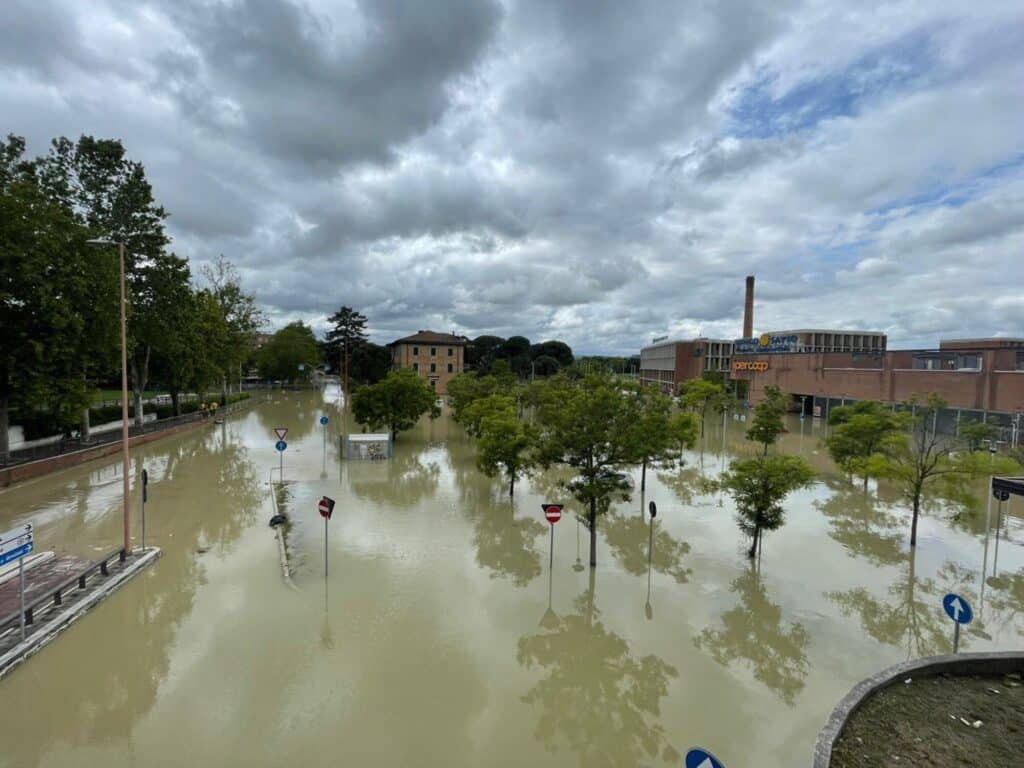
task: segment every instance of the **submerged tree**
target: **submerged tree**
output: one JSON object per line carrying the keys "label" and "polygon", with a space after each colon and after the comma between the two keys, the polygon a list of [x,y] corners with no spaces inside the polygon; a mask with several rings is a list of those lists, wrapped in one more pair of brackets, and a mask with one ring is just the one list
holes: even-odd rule
{"label": "submerged tree", "polygon": [[784,511],[782,503],[788,494],[809,484],[814,476],[813,470],[802,458],[788,455],[758,457],[734,462],[718,481],[721,487],[729,491],[737,505],[738,523],[741,530],[752,538],[748,556],[753,559],[759,552],[763,532],[779,529],[784,524]]}
{"label": "submerged tree", "polygon": [[1011,474],[1019,468],[1015,461],[1006,457],[959,451],[957,441],[939,434],[937,428],[938,411],[946,407],[946,402],[936,395],[930,395],[922,406],[912,401],[912,412],[909,418],[909,432],[899,435],[885,454],[876,453],[868,460],[865,471],[872,476],[887,479],[898,485],[912,508],[910,547],[916,546],[918,522],[924,498],[932,488],[944,497],[955,499],[970,499],[968,487],[971,480],[984,474]]}
{"label": "submerged tree", "polygon": [[897,446],[906,423],[904,415],[877,401],[866,400],[833,409],[829,415],[829,423],[834,428],[825,443],[833,460],[848,474],[861,477],[866,490],[869,477],[869,461],[876,455],[888,456]]}
{"label": "submerged tree", "polygon": [[646,489],[646,474],[648,466],[673,466],[682,446],[692,447],[696,437],[696,429],[692,414],[671,414],[672,404],[670,399],[655,387],[641,387],[636,393],[639,409],[638,417],[626,434],[633,456],[633,461],[641,464],[641,492]]}
{"label": "submerged tree", "polygon": [[597,567],[597,518],[607,512],[613,497],[629,498],[629,483],[620,470],[634,459],[635,453],[629,437],[639,417],[638,399],[631,393],[623,393],[620,385],[607,375],[592,374],[575,381],[563,376],[557,376],[538,386],[537,411],[540,430],[538,458],[542,465],[562,464],[575,470],[579,474],[566,485],[571,494],[587,510],[584,520],[590,534],[590,566]]}
{"label": "submerged tree", "polygon": [[519,420],[516,415],[516,402],[511,396],[491,395],[475,402],[472,407],[479,412],[477,465],[490,478],[502,472],[508,479],[510,497],[514,495],[516,478],[535,464],[534,449],[536,442],[536,428]]}
{"label": "submerged tree", "polygon": [[750,427],[747,432],[747,439],[763,444],[763,455],[767,456],[769,446],[775,443],[779,436],[785,432],[785,427],[783,419],[788,410],[790,398],[777,387],[768,384],[765,388],[763,398],[754,408],[754,416]]}
{"label": "submerged tree", "polygon": [[379,383],[362,387],[353,395],[353,413],[359,423],[366,424],[375,429],[386,427],[394,438],[398,433],[414,426],[421,416],[427,415],[434,419],[441,413],[436,404],[436,395],[423,379],[411,369],[401,369],[392,372]]}
{"label": "submerged tree", "polygon": [[721,411],[725,408],[726,398],[725,387],[721,384],[702,377],[689,380],[681,383],[678,392],[681,405],[695,413],[700,421],[700,436],[704,437],[706,416],[709,410],[716,410]]}

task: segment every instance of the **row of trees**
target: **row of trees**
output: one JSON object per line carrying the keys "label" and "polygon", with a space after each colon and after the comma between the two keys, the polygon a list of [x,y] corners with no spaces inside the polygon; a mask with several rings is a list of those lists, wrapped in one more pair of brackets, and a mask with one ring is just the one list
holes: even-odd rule
{"label": "row of trees", "polygon": [[913,400],[905,407],[897,409],[876,401],[863,401],[833,409],[828,419],[833,431],[826,440],[826,445],[834,461],[847,473],[860,479],[866,492],[869,479],[885,480],[897,484],[912,510],[910,545],[916,547],[918,522],[924,501],[931,494],[954,500],[969,499],[971,482],[979,476],[1015,473],[1020,468],[1012,458],[980,451],[983,441],[994,437],[994,429],[988,424],[967,425],[956,438],[940,434],[937,429],[938,415],[948,404],[935,394],[922,401]]}
{"label": "row of trees", "polygon": [[119,366],[119,272],[116,246],[90,243],[98,239],[125,245],[128,314],[128,362],[137,423],[143,419],[142,394],[152,382],[166,386],[177,404],[179,392],[227,384],[250,354],[252,338],[262,321],[253,299],[241,289],[237,273],[223,257],[204,273],[207,285],[195,287],[187,261],[170,251],[164,224],[168,214],[156,201],[142,165],[130,159],[120,141],[82,136],[77,142],[58,137],[44,156],[27,158],[24,138],[12,135],[0,141],[0,323],[5,333],[0,352],[0,454],[6,454],[11,412],[23,417],[43,410],[52,415],[55,423],[65,430],[80,424],[86,438],[89,430],[88,408],[98,385],[115,379]]}
{"label": "row of trees", "polygon": [[465,351],[465,361],[467,369],[485,375],[493,372],[496,363],[502,360],[516,377],[526,378],[532,375],[547,377],[574,364],[573,350],[566,343],[554,340],[533,344],[525,336],[513,336],[507,339],[491,335],[484,335],[476,338],[467,344]]}

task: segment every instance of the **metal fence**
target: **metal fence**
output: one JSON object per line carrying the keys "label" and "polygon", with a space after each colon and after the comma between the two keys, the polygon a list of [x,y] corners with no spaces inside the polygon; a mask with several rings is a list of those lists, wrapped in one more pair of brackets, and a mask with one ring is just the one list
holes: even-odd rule
{"label": "metal fence", "polygon": [[[63,436],[58,441],[10,451],[6,457],[0,454],[0,467],[8,467],[33,461],[55,457],[74,452],[108,444],[121,442],[122,430],[118,428],[99,433],[95,433],[87,440]],[[195,411],[191,413],[159,419],[144,423],[141,427],[131,423],[129,427],[129,438],[137,436],[170,429],[174,427],[199,421],[215,419],[232,413],[252,401],[247,399],[213,411]]]}

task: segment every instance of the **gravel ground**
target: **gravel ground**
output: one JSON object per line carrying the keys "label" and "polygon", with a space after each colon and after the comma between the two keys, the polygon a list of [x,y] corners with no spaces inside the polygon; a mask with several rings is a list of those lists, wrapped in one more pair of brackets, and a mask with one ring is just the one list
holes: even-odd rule
{"label": "gravel ground", "polygon": [[930,768],[962,768],[966,766],[989,766],[999,768],[1024,765],[1024,687],[1019,675],[994,678],[943,676],[893,684],[870,698],[851,717],[833,748],[831,768],[866,768],[870,766],[926,766]]}

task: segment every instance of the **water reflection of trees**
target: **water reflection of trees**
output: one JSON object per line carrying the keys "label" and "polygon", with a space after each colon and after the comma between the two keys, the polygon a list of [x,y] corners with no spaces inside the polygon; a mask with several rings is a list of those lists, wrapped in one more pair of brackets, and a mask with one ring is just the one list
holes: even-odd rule
{"label": "water reflection of trees", "polygon": [[737,661],[744,661],[750,666],[756,679],[768,687],[788,704],[792,705],[796,696],[804,687],[804,680],[809,670],[806,652],[810,639],[808,631],[798,622],[785,623],[780,606],[770,601],[756,565],[732,581],[731,591],[739,594],[740,604],[723,614],[721,629],[705,628],[694,641],[697,647],[708,650],[716,661],[726,667]]}
{"label": "water reflection of trees", "polygon": [[685,505],[693,505],[697,497],[705,494],[708,480],[702,469],[695,465],[687,465],[676,471],[657,472],[657,478],[660,483],[675,493],[680,502]]}
{"label": "water reflection of trees", "polygon": [[[245,448],[223,440],[218,431],[171,444],[166,455],[167,469],[159,483],[150,479],[147,542],[162,547],[163,555],[151,568],[103,604],[104,621],[83,621],[70,631],[75,637],[59,641],[47,655],[4,681],[4,698],[20,703],[6,708],[0,724],[0,738],[11,765],[36,765],[55,744],[81,745],[129,740],[137,720],[154,706],[158,688],[168,675],[171,649],[181,622],[191,613],[198,587],[204,580],[202,559],[195,554],[200,542],[214,542],[223,550],[229,549],[252,521],[261,500],[261,490]],[[60,695],[44,695],[30,666],[46,664],[45,679],[60,681]],[[152,449],[146,454],[155,462],[165,458]],[[203,497],[212,489],[217,489],[216,497]]]}
{"label": "water reflection of trees", "polygon": [[[919,578],[916,573],[915,553],[911,552],[903,556],[905,566],[882,598],[863,587],[826,593],[827,597],[838,605],[844,616],[858,615],[863,628],[874,640],[905,649],[908,659],[950,652],[952,645],[951,623],[941,609],[941,597],[949,592],[963,593],[976,573],[947,560],[934,578]],[[985,632],[980,619],[976,619],[971,628],[972,633]],[[968,643],[967,635],[961,637],[961,647]]]}
{"label": "water reflection of trees", "polygon": [[[1024,610],[1024,569],[1014,574],[1006,574],[994,575],[987,578],[986,585],[990,590],[989,595],[989,608],[1000,614],[999,619],[1001,625],[1015,623]],[[1024,636],[1024,626],[1017,626],[1017,633]]]}
{"label": "water reflection of trees", "polygon": [[595,600],[595,575],[591,569],[588,589],[574,601],[574,613],[559,618],[550,629],[521,637],[518,642],[517,659],[524,667],[544,670],[547,674],[522,697],[523,701],[542,708],[535,734],[549,751],[555,752],[564,747],[577,752],[580,766],[635,766],[660,757],[667,762],[678,761],[680,755],[669,742],[659,721],[661,699],[667,694],[669,680],[679,674],[675,668],[653,655],[636,658],[626,640],[603,625]]}
{"label": "water reflection of trees", "polygon": [[[634,575],[641,576],[647,574],[649,565],[657,572],[670,576],[679,584],[687,583],[693,570],[683,565],[683,558],[690,552],[690,544],[677,540],[654,521],[653,548],[649,546],[651,542],[651,527],[644,515],[613,513],[606,515],[603,523],[605,539],[615,558],[626,571]],[[649,549],[653,549],[649,564]]]}
{"label": "water reflection of trees", "polygon": [[441,472],[437,462],[423,462],[420,451],[414,451],[408,446],[396,446],[395,455],[390,459],[379,461],[348,460],[348,476],[352,492],[360,498],[400,508],[409,508],[417,505],[436,494]]}
{"label": "water reflection of trees", "polygon": [[846,482],[834,479],[826,479],[825,483],[834,491],[827,499],[815,502],[815,506],[821,511],[828,521],[831,528],[829,535],[853,555],[863,557],[877,566],[899,564],[905,559],[904,544],[907,537],[905,516],[893,511],[890,506]]}

